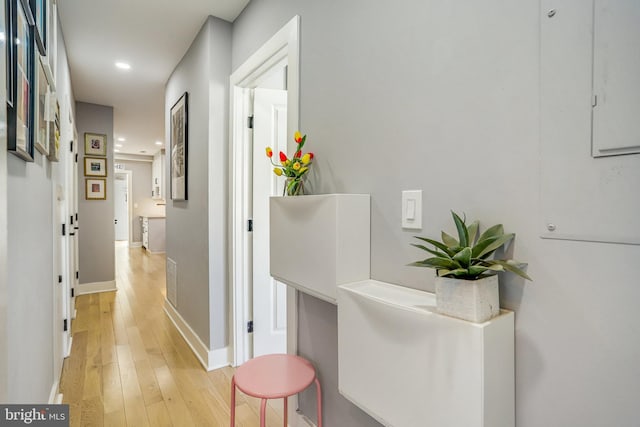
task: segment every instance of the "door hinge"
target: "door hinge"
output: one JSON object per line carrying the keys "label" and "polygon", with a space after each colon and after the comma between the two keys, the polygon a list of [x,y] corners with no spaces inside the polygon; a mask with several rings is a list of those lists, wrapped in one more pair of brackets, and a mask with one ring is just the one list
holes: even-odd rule
{"label": "door hinge", "polygon": [[65,319],[63,321],[63,330],[64,332],[68,331],[68,321],[69,320]]}
{"label": "door hinge", "polygon": [[247,332],[249,333],[253,333],[254,331],[253,321],[252,320],[247,323]]}
{"label": "door hinge", "polygon": [[253,219],[249,219],[247,223],[247,231],[249,232],[253,232]]}
{"label": "door hinge", "polygon": [[75,273],[76,279],[79,279],[79,271],[76,271],[76,275]]}
{"label": "door hinge", "polygon": [[73,141],[70,141],[70,152],[73,152]]}
{"label": "door hinge", "polygon": [[598,106],[597,105],[597,96],[598,95],[594,94],[592,96],[592,107]]}
{"label": "door hinge", "polygon": [[75,297],[75,288],[71,288],[71,296],[72,298]]}
{"label": "door hinge", "polygon": [[78,221],[78,213],[75,213],[75,220]]}
{"label": "door hinge", "polygon": [[247,117],[247,126],[249,129],[253,129],[254,125],[254,116],[252,115]]}
{"label": "door hinge", "polygon": [[62,283],[63,278],[62,275],[59,275],[58,278],[58,283]]}
{"label": "door hinge", "polygon": [[78,163],[78,155],[76,152],[75,157],[75,163]]}
{"label": "door hinge", "polygon": [[73,225],[74,223],[74,217],[72,216],[70,216],[70,224]]}
{"label": "door hinge", "polygon": [[63,223],[62,226],[62,236],[65,236],[66,234],[66,224]]}

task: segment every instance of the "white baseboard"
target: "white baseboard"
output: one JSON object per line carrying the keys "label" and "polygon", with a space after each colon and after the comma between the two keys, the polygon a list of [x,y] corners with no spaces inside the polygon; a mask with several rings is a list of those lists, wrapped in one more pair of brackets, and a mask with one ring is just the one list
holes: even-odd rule
{"label": "white baseboard", "polygon": [[80,284],[76,286],[76,294],[81,295],[104,292],[115,291],[117,290],[116,281],[112,279],[112,281],[99,282]]}
{"label": "white baseboard", "polygon": [[54,404],[61,403],[62,399],[62,394],[58,393],[59,383],[59,379],[54,382],[51,389],[50,394],[48,401],[48,404]]}
{"label": "white baseboard", "polygon": [[311,420],[302,414],[297,412],[294,412],[295,415],[292,420],[291,419],[293,417],[289,417],[289,418],[292,421],[289,423],[289,427],[317,427]]}
{"label": "white baseboard", "polygon": [[129,247],[132,248],[142,247],[142,243],[141,241],[139,242],[131,242],[129,243]]}
{"label": "white baseboard", "polygon": [[230,365],[229,352],[228,347],[214,350],[209,350],[207,347],[169,301],[165,298],[164,311],[190,347],[204,368],[209,371]]}
{"label": "white baseboard", "polygon": [[69,336],[68,346],[66,350],[64,358],[66,358],[70,356],[72,347],[73,337],[72,335],[70,338]]}

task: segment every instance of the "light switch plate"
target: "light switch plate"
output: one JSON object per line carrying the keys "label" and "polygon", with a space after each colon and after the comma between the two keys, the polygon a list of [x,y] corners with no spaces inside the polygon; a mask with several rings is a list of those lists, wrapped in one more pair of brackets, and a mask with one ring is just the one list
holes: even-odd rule
{"label": "light switch plate", "polygon": [[406,229],[422,229],[422,190],[407,190],[402,192],[402,227]]}

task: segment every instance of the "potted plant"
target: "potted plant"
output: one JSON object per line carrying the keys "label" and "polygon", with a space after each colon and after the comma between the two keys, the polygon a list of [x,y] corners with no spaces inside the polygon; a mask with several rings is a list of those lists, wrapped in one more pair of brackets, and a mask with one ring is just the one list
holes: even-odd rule
{"label": "potted plant", "polygon": [[298,130],[294,135],[294,141],[298,144],[292,159],[289,159],[285,153],[280,150],[279,155],[280,164],[273,163],[273,151],[270,146],[266,148],[266,154],[274,167],[273,172],[278,176],[286,176],[285,186],[283,195],[295,196],[304,194],[304,179],[310,167],[314,157],[313,153],[309,152],[303,155],[302,150],[306,141],[306,135],[303,136]]}
{"label": "potted plant", "polygon": [[522,270],[523,264],[513,260],[491,258],[495,251],[513,239],[515,234],[505,234],[502,224],[494,225],[478,236],[479,222],[475,221],[469,225],[452,210],[452,215],[457,231],[458,239],[442,231],[441,236],[442,242],[418,236],[416,238],[430,244],[434,248],[429,248],[421,244],[411,244],[434,256],[409,264],[413,266],[432,268],[436,270],[435,292],[437,309],[439,313],[478,323],[484,322],[500,314],[498,281],[497,272],[512,272],[528,280],[532,279]]}

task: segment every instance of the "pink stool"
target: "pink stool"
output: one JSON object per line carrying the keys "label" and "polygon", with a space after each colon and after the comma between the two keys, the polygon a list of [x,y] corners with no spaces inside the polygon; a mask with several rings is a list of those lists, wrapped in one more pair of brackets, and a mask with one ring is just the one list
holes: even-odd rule
{"label": "pink stool", "polygon": [[318,427],[322,427],[321,387],[312,364],[302,357],[284,354],[273,354],[257,357],[250,360],[238,368],[232,378],[231,389],[231,427],[235,427],[235,401],[236,387],[246,394],[261,399],[260,427],[265,427],[266,419],[265,415],[267,399],[284,398],[284,427],[288,426],[288,396],[294,395],[302,391],[315,381],[317,393],[317,407]]}

